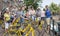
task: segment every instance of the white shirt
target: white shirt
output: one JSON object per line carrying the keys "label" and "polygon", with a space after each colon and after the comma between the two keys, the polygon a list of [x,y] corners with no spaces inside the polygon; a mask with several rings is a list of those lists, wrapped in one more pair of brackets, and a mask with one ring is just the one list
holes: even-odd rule
{"label": "white shirt", "polygon": [[45,11],[42,11],[41,13],[41,17],[45,17]]}
{"label": "white shirt", "polygon": [[29,10],[29,14],[32,15],[30,14],[34,15],[35,14],[35,10]]}

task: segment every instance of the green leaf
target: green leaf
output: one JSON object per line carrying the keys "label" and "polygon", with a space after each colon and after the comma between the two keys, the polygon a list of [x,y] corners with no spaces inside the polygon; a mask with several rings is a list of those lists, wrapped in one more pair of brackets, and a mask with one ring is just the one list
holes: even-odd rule
{"label": "green leaf", "polygon": [[27,7],[30,6],[31,6],[35,9],[37,9],[38,6],[37,2],[41,3],[42,0],[24,0],[24,5],[25,3]]}

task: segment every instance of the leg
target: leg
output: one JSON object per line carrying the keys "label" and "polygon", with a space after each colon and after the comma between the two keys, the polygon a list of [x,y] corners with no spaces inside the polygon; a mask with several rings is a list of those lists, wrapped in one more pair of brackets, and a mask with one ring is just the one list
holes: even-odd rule
{"label": "leg", "polygon": [[9,25],[6,21],[5,23],[5,32],[8,32],[8,29]]}
{"label": "leg", "polygon": [[50,18],[48,18],[46,19],[47,25],[50,25]]}

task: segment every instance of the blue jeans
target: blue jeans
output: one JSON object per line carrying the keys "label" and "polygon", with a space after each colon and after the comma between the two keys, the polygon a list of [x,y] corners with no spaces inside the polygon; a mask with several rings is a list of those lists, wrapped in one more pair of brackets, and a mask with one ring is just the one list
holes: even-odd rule
{"label": "blue jeans", "polygon": [[35,16],[31,16],[32,20],[35,21]]}
{"label": "blue jeans", "polygon": [[23,23],[24,22],[24,18],[20,18],[20,23]]}
{"label": "blue jeans", "polygon": [[14,16],[9,17],[11,18],[10,21],[12,22],[14,20]]}

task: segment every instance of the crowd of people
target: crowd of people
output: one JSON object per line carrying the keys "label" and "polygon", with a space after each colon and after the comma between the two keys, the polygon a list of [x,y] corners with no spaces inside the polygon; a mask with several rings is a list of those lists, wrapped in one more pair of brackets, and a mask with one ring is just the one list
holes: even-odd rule
{"label": "crowd of people", "polygon": [[[48,9],[48,5],[47,4],[43,10],[40,10],[42,9],[38,7],[37,10],[33,10],[35,9],[31,6],[30,8],[29,6],[27,10],[25,10],[26,8],[25,4],[24,6],[18,8],[15,6],[10,6],[5,9],[3,16],[3,18],[5,26],[5,30],[7,31],[9,27],[10,24],[14,22],[16,18],[20,18],[19,24],[20,23],[21,25],[24,21],[25,20],[29,20],[29,18],[32,18],[32,21],[35,21],[37,17],[38,19],[39,17],[39,21],[42,20],[43,20],[47,22],[47,25],[51,25],[50,24],[51,12],[49,8]],[[0,11],[0,12],[0,17],[2,14],[1,15],[2,11]]]}

